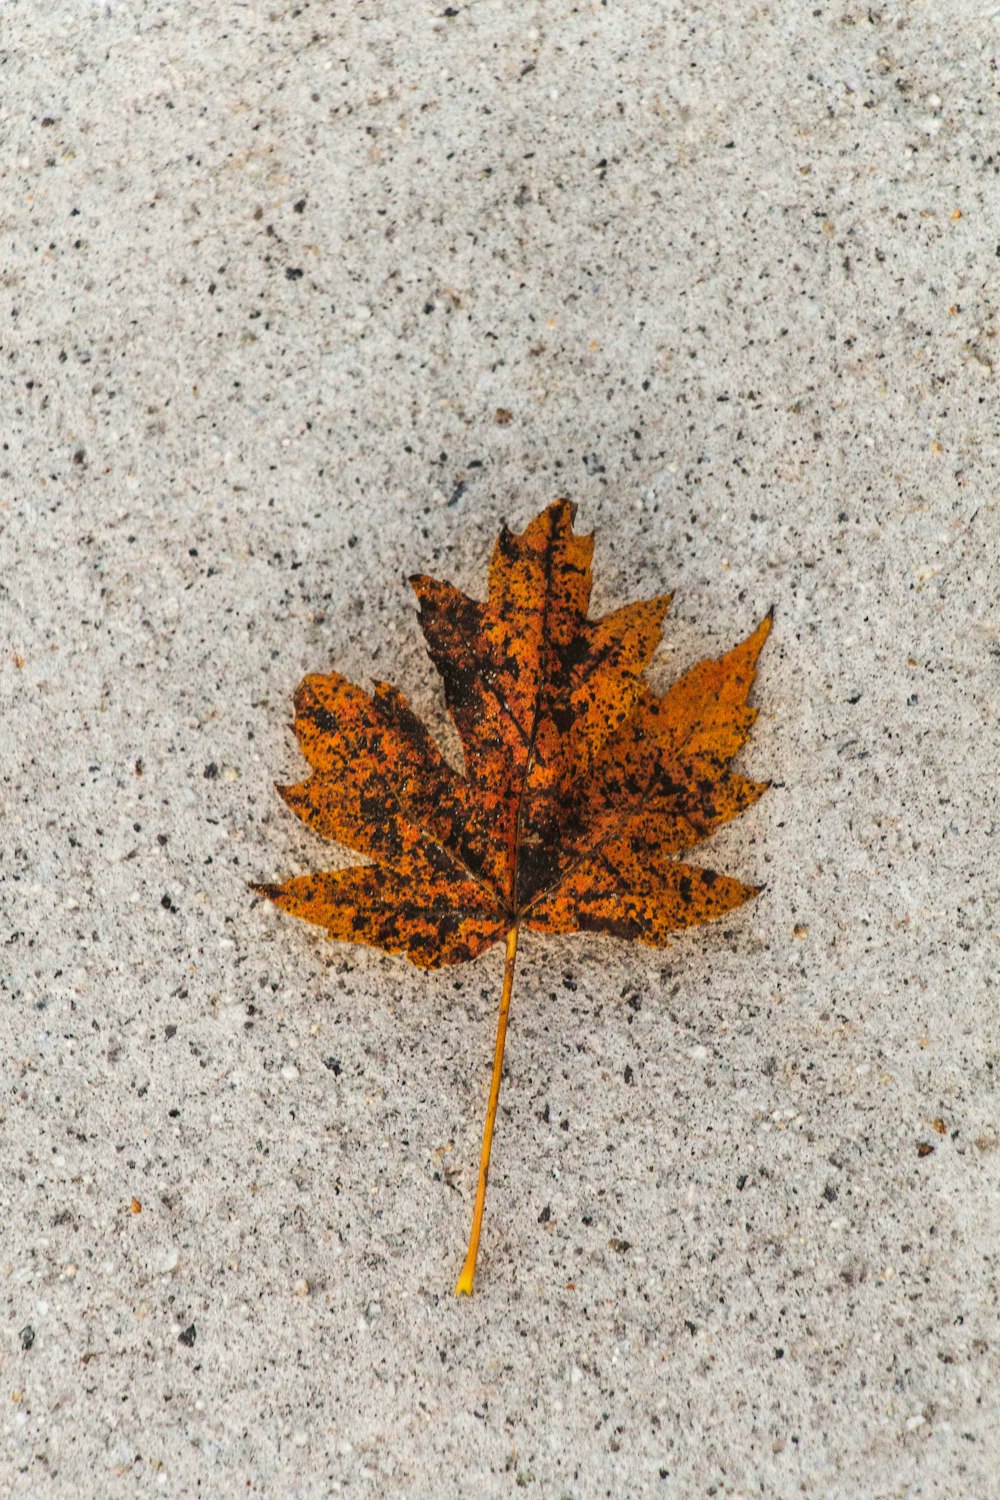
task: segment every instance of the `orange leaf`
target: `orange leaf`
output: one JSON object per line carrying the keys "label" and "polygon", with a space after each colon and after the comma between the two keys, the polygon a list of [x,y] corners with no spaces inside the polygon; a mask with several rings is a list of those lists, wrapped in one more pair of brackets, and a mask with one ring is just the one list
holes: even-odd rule
{"label": "orange leaf", "polygon": [[772,616],[725,656],[697,664],[660,697],[643,681],[670,602],[667,595],[623,607],[600,620],[589,619],[593,538],[573,533],[574,505],[559,499],[517,536],[504,529],[495,546],[484,603],[422,574],[411,579],[420,603],[420,622],[463,747],[464,773],[449,765],[398,689],[379,683],[370,694],[336,674],[307,676],[296,693],[295,731],[313,774],[296,785],[278,788],[290,808],[315,831],[373,862],[254,888],[283,909],[325,928],[331,938],[376,946],[428,968],[467,961],[502,939],[508,951],[470,1251],[456,1291],[472,1291],[519,931],[524,926],[541,933],[598,932],[664,946],[671,933],[725,914],[757,894],[760,888],[674,858],[754,803],[766,789],[730,768],[757,715],[747,700]]}

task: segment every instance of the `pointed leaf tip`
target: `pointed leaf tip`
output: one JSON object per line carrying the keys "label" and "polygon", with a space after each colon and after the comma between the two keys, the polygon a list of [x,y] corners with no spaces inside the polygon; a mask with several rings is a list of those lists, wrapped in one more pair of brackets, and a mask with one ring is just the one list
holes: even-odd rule
{"label": "pointed leaf tip", "polygon": [[281,888],[279,885],[267,883],[247,882],[248,889],[254,893],[267,899],[273,900]]}
{"label": "pointed leaf tip", "polygon": [[752,676],[755,671],[758,657],[771,631],[773,623],[773,605],[763,616],[758,624],[750,634],[730,652],[726,654],[726,658],[737,659],[741,653],[746,652],[748,656],[748,663]]}

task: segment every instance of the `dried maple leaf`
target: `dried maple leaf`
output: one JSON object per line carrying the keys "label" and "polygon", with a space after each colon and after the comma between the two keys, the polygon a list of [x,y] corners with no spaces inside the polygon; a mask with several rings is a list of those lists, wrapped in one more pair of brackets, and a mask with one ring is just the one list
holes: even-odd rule
{"label": "dried maple leaf", "polygon": [[588,618],[593,540],[573,533],[574,506],[560,499],[517,536],[503,529],[493,552],[486,603],[422,575],[410,579],[420,602],[420,622],[462,742],[465,775],[452,769],[398,689],[379,682],[370,694],[336,674],[307,676],[296,693],[296,734],[313,772],[308,780],[278,789],[291,809],[315,831],[370,859],[368,864],[253,887],[286,911],[324,927],[333,939],[371,944],[427,968],[469,960],[504,938],[507,960],[469,1251],[455,1292],[472,1292],[519,932],[597,932],[664,946],[671,932],[715,918],[756,895],[759,888],[675,858],[756,801],[766,788],[729,769],[757,714],[746,705],[758,655],[771,627],[770,612],[747,639],[719,659],[702,661],[659,697],[642,680],[670,602],[668,595],[632,604],[595,621]]}

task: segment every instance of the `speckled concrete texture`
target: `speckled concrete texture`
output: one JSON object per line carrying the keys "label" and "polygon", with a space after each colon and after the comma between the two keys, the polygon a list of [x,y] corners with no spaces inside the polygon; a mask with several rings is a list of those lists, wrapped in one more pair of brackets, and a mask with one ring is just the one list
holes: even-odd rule
{"label": "speckled concrete texture", "polygon": [[[20,1497],[163,1496],[646,1497],[993,1500],[1000,1492],[997,732],[999,698],[997,7],[980,3],[499,3],[221,4],[8,0],[0,9],[0,908],[0,1298],[0,1494]],[[368,950],[336,947],[248,895],[246,883],[322,866],[330,857],[272,791],[303,769],[289,728],[292,690],[308,669],[396,680],[454,750],[403,575],[421,569],[480,592],[492,537],[566,493],[597,532],[597,608],[671,588],[675,607],[653,683],[739,639],[774,604],[745,769],[775,788],[715,841],[714,863],[768,888],[755,904],[659,953],[591,938],[522,943],[477,1296],[451,1296],[469,1225],[503,953],[430,977]]]}

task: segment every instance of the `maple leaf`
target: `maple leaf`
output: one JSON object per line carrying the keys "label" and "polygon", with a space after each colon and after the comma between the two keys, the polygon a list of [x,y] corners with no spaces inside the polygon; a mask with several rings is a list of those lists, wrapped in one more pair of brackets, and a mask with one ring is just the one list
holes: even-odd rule
{"label": "maple leaf", "polygon": [[757,715],[747,702],[759,653],[771,627],[770,612],[744,641],[717,660],[702,660],[661,696],[645,685],[644,672],[660,639],[670,596],[633,603],[595,621],[589,618],[593,537],[574,534],[575,505],[559,499],[516,536],[504,528],[494,548],[485,603],[421,574],[410,579],[420,603],[420,622],[463,746],[464,775],[449,765],[399,690],[381,682],[369,693],[335,673],[307,676],[295,694],[295,730],[312,775],[298,784],[277,788],[290,808],[313,830],[372,862],[253,887],[284,910],[325,928],[331,939],[370,944],[428,968],[469,961],[503,938],[507,957],[469,1252],[455,1292],[472,1292],[519,933],[593,931],[663,947],[672,932],[721,916],[756,895],[760,888],[676,858],[755,802],[767,788],[730,768]]}

